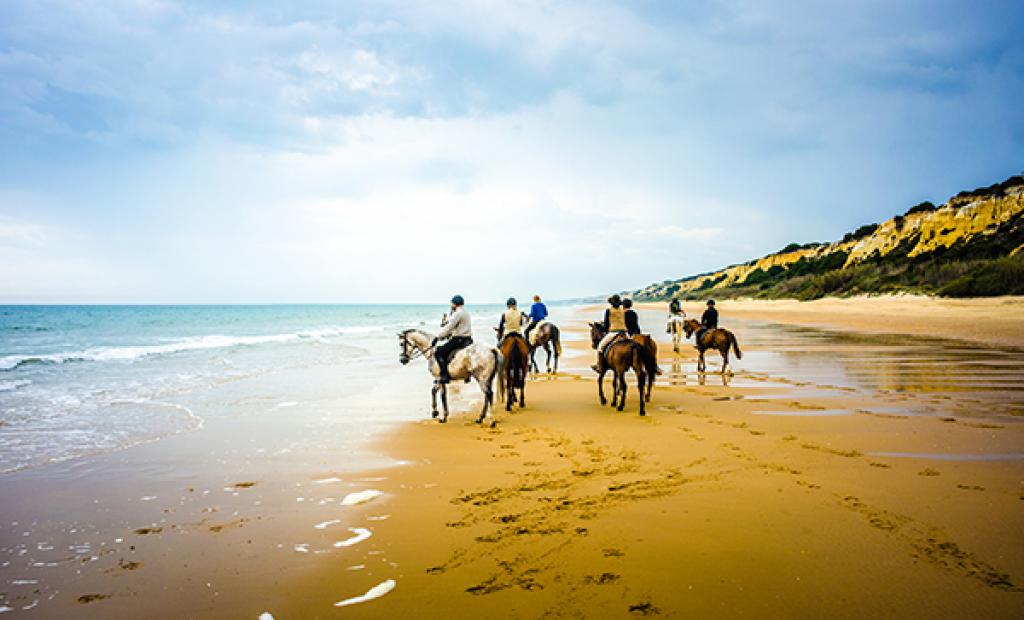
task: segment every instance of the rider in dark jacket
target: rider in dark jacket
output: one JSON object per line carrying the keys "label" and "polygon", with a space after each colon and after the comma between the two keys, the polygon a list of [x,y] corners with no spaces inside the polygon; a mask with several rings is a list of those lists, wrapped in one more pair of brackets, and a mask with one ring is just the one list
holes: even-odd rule
{"label": "rider in dark jacket", "polygon": [[715,300],[707,300],[707,308],[702,315],[701,324],[705,330],[716,329],[718,328],[718,312],[715,307]]}
{"label": "rider in dark jacket", "polygon": [[622,304],[625,309],[624,317],[627,334],[630,336],[637,335],[641,333],[638,321],[638,315],[632,308],[633,303],[631,299],[627,299],[622,302]]}

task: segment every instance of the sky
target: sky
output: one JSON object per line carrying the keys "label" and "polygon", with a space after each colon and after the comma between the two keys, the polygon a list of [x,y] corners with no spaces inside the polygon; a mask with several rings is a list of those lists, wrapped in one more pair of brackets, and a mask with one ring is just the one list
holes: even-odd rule
{"label": "sky", "polygon": [[961,190],[990,184],[1024,170],[1024,3],[923,1],[481,2],[409,2],[82,0],[0,0],[0,303],[177,303],[444,302],[456,291],[473,303],[540,294],[549,299],[589,296],[697,273],[748,260],[795,242],[833,240],[864,223],[882,221],[925,199],[939,203]]}

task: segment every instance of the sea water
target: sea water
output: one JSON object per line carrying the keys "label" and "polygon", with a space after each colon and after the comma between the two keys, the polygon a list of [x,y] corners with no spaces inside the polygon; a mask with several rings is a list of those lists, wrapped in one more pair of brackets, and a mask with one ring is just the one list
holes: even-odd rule
{"label": "sea water", "polygon": [[[247,386],[259,378],[263,408],[279,415],[326,396],[335,397],[365,386],[367,376],[386,381],[392,373],[421,373],[429,383],[426,370],[399,365],[397,331],[414,326],[436,332],[445,305],[232,305],[228,306],[0,306],[0,472],[114,450],[179,433],[196,431],[211,416],[226,415],[223,402],[202,395],[232,382]],[[494,343],[493,330],[503,306],[470,306],[477,342]],[[330,381],[296,382],[295,376],[322,377],[324,368],[330,369]],[[398,419],[423,413],[382,410],[379,415]],[[345,410],[329,412],[344,417]]]}

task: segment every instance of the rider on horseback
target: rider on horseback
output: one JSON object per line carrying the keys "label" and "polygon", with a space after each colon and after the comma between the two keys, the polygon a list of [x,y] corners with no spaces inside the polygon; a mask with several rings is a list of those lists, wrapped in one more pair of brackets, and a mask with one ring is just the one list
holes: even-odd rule
{"label": "rider on horseback", "polygon": [[[455,295],[451,300],[451,312],[447,318],[447,322],[432,343],[436,348],[434,354],[440,370],[438,383],[446,384],[450,381],[448,363],[455,352],[473,343],[470,316],[464,307],[464,298],[460,295]],[[437,347],[438,340],[448,338],[447,342]]]}
{"label": "rider on horseback", "polygon": [[529,323],[525,330],[524,336],[529,343],[531,331],[537,327],[541,322],[545,320],[548,315],[548,311],[545,304],[542,303],[539,295],[533,295],[533,303],[530,309],[529,316]]}
{"label": "rider on horseback", "polygon": [[696,332],[695,342],[699,343],[703,335],[708,331],[713,330],[718,328],[718,312],[715,307],[715,302],[712,298],[707,301],[707,308],[702,315],[700,329]]}
{"label": "rider on horseback", "polygon": [[513,296],[507,299],[507,310],[501,317],[497,330],[499,343],[506,336],[514,334],[521,336],[523,335],[522,329],[525,321],[525,315],[517,307],[517,301]]}
{"label": "rider on horseback", "polygon": [[627,334],[631,336],[637,335],[641,333],[638,321],[638,315],[632,308],[633,303],[631,299],[627,299],[622,302],[624,310],[625,308],[624,317]]}
{"label": "rider on horseback", "polygon": [[627,331],[625,316],[625,310],[622,306],[622,300],[618,294],[614,294],[608,300],[609,306],[605,311],[603,324],[606,334],[601,340],[597,347],[598,353],[597,362],[590,367],[596,372],[600,372],[600,366],[605,350],[609,344],[621,336],[626,335]]}

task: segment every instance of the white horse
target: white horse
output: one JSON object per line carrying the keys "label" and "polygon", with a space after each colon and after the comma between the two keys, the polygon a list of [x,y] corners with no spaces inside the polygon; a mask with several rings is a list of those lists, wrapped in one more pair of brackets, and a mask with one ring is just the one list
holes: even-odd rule
{"label": "white horse", "polygon": [[684,332],[685,312],[680,315],[668,315],[667,331],[671,334],[674,352],[679,353],[679,347],[685,336]]}
{"label": "white horse", "polygon": [[[494,397],[493,386],[494,379],[503,371],[504,361],[501,354],[497,349],[474,343],[457,351],[448,362],[449,376],[452,381],[475,379],[484,397],[484,404],[480,415],[476,422],[479,424],[489,417],[491,428],[497,424],[490,414]],[[433,335],[418,329],[408,329],[398,334],[401,351],[399,361],[404,365],[413,359],[422,356],[428,361],[428,370],[436,380],[440,374],[440,367],[434,356]],[[437,395],[440,390],[444,416],[438,421],[445,423],[449,415],[446,385],[435,382],[431,392],[432,402],[432,417],[437,418],[439,414],[437,406]],[[498,380],[499,400],[504,400],[504,381]]]}

